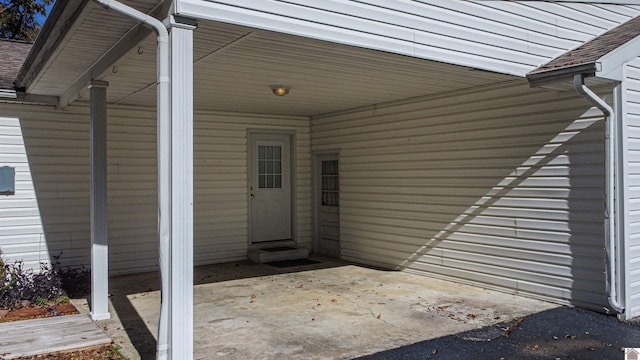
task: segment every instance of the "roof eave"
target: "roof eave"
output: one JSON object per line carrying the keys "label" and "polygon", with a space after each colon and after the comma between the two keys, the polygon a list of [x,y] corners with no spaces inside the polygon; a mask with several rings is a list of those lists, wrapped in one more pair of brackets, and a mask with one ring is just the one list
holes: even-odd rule
{"label": "roof eave", "polygon": [[545,87],[569,80],[573,82],[573,76],[577,74],[581,74],[587,77],[595,76],[600,65],[596,62],[589,62],[587,63],[577,64],[555,68],[543,71],[538,71],[527,74],[526,77],[531,87]]}
{"label": "roof eave", "polygon": [[555,68],[547,70],[534,71],[526,75],[531,87],[556,88],[558,84],[572,80],[573,75],[582,74],[586,77],[592,77],[601,82],[615,83],[623,80],[622,71],[624,64],[640,56],[640,35],[630,40],[615,49],[601,56],[597,59],[584,63]]}
{"label": "roof eave", "polygon": [[68,0],[64,1],[56,1],[33,46],[19,72],[14,83],[15,88],[19,91],[23,91],[28,90],[30,86],[38,76],[43,69],[50,58],[62,41],[72,25],[81,14],[85,6],[90,0]]}

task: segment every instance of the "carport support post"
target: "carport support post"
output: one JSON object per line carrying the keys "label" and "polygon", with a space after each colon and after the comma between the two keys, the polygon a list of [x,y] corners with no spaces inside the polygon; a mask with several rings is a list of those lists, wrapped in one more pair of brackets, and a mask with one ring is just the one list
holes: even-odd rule
{"label": "carport support post", "polygon": [[90,208],[91,254],[91,316],[93,320],[102,320],[111,318],[108,309],[108,254],[107,231],[107,105],[106,96],[107,82],[93,80],[90,85]]}
{"label": "carport support post", "polygon": [[169,259],[170,263],[169,342],[168,350],[170,360],[191,360],[193,356],[193,229],[193,31],[196,26],[195,21],[171,16],[168,20],[170,50],[171,118],[170,133],[171,163],[169,167],[171,176],[170,186],[171,192],[171,238]]}

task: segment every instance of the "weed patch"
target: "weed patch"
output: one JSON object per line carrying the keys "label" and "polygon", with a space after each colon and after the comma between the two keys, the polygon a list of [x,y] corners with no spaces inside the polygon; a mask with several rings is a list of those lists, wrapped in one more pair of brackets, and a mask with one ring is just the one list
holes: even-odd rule
{"label": "weed patch", "polygon": [[58,256],[53,266],[40,262],[39,272],[25,267],[23,261],[17,261],[11,264],[6,263],[0,259],[0,308],[11,310],[32,306],[46,307],[53,304],[58,305],[68,302],[70,297],[86,295],[90,289],[90,272],[83,267],[61,267]]}

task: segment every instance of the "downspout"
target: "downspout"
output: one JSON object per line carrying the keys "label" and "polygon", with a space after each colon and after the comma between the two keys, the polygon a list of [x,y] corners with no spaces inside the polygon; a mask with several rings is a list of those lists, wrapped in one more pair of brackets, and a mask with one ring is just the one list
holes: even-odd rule
{"label": "downspout", "polygon": [[114,0],[93,0],[105,8],[111,9],[139,21],[152,28],[157,33],[157,99],[158,157],[158,222],[159,244],[159,256],[161,283],[161,300],[158,331],[157,352],[157,359],[163,360],[168,358],[168,312],[170,288],[169,260],[170,236],[170,184],[165,179],[170,179],[169,161],[171,157],[170,146],[159,146],[163,144],[170,144],[170,131],[163,131],[170,128],[170,83],[169,36],[168,31],[163,23],[155,18]]}
{"label": "downspout", "polygon": [[574,86],[576,90],[594,105],[603,112],[605,119],[605,210],[604,214],[605,220],[605,237],[607,257],[608,289],[607,288],[609,304],[614,311],[619,314],[623,314],[625,309],[618,300],[618,296],[617,287],[619,283],[619,274],[616,270],[616,249],[619,248],[619,239],[616,231],[614,210],[615,188],[615,159],[616,155],[615,126],[615,112],[606,102],[599,97],[584,84],[584,74],[576,74],[574,77]]}

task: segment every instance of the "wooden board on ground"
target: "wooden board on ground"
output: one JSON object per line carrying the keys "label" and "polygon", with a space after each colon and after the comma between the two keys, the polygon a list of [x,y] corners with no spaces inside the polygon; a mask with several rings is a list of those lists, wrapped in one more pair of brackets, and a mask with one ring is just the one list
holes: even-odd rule
{"label": "wooden board on ground", "polygon": [[4,323],[0,323],[0,359],[13,359],[21,357],[57,352],[65,352],[107,345],[112,342],[109,336],[92,320],[85,314],[62,316]]}

